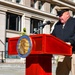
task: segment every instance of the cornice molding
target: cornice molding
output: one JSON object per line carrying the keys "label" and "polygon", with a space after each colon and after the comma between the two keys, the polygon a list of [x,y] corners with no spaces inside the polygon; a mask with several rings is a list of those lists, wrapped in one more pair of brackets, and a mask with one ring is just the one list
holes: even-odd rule
{"label": "cornice molding", "polygon": [[74,6],[75,6],[75,3],[72,1],[66,0],[62,0],[62,2],[66,2],[66,3],[71,5]]}
{"label": "cornice molding", "polygon": [[72,11],[75,11],[75,3],[71,1],[67,0],[40,0],[43,1],[53,4],[54,4],[58,6],[65,6],[70,7]]}
{"label": "cornice molding", "polygon": [[75,6],[74,6],[71,4],[64,2],[64,0],[60,1],[61,0],[53,0],[54,2],[60,4],[64,6],[71,7],[69,8],[73,11],[75,11]]}
{"label": "cornice molding", "polygon": [[33,13],[42,15],[46,16],[57,19],[59,18],[54,15],[49,13],[44,12],[46,11],[39,10],[29,7],[27,7],[23,5],[11,2],[5,1],[0,0],[0,4],[4,5],[5,6],[11,7],[21,10],[31,12]]}

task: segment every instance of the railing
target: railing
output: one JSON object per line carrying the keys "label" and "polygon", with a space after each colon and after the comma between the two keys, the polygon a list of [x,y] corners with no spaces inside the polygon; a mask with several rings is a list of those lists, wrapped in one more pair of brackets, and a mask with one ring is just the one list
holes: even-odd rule
{"label": "railing", "polygon": [[7,58],[12,59],[19,59],[21,58],[17,55],[13,55],[9,56],[8,53],[8,51],[0,51],[0,62],[3,63],[4,63]]}
{"label": "railing", "polygon": [[[5,51],[0,51],[0,62],[4,63],[6,58],[14,59],[18,59],[21,58],[17,55],[13,55],[9,56],[8,54],[8,50],[7,52],[5,47]],[[5,46],[4,42],[0,39],[0,42]]]}
{"label": "railing", "polygon": [[[0,51],[0,60],[3,64],[4,62],[4,51]],[[0,42],[5,46],[4,42],[0,39]]]}
{"label": "railing", "polygon": [[0,62],[4,63],[4,51],[0,51]]}
{"label": "railing", "polygon": [[21,58],[17,55],[8,55],[8,51],[5,51],[5,58],[17,59]]}

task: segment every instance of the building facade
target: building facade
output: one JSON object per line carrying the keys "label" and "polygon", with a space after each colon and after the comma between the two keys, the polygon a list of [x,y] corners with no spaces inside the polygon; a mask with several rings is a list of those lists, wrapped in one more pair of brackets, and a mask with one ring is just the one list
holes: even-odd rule
{"label": "building facade", "polygon": [[38,25],[42,25],[41,24],[46,22],[47,21],[51,21],[51,24],[49,25],[44,26],[43,31],[43,33],[50,34],[51,28],[52,26],[55,22],[56,20],[57,22],[58,18],[56,15],[57,14],[55,9],[56,7],[67,6],[71,8],[71,15],[74,16],[75,14],[75,0],[61,0],[63,1],[59,0],[0,0],[0,33],[1,31],[0,36],[0,58],[2,62],[7,59],[10,58],[20,58],[16,55],[17,56],[8,56],[8,40],[9,38],[21,36],[21,32],[23,32],[23,28],[26,28],[26,32],[28,35],[33,34],[35,34],[35,30],[37,31],[36,34],[41,33],[37,30],[39,30]]}

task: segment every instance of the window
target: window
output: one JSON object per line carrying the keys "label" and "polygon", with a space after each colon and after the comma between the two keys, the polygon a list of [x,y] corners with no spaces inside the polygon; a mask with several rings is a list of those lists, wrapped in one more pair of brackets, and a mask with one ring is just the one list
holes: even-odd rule
{"label": "window", "polygon": [[21,31],[21,16],[19,15],[14,14],[10,13],[7,13],[6,18],[6,29],[18,31]]}
{"label": "window", "polygon": [[51,4],[50,9],[50,13],[56,5],[52,4]]}
{"label": "window", "polygon": [[41,9],[44,3],[43,1],[39,1],[38,8],[39,9]]}
{"label": "window", "polygon": [[16,3],[20,3],[22,1],[20,0],[16,0]]}
{"label": "window", "polygon": [[75,14],[74,10],[73,12],[72,12],[74,16]]}
{"label": "window", "polygon": [[43,21],[42,20],[38,20],[38,19],[31,18],[31,22],[30,29],[30,33],[33,33],[38,34],[39,32],[38,24],[39,25],[43,23]]}
{"label": "window", "polygon": [[[32,0],[31,1],[31,7],[35,8],[33,7],[38,6],[36,7],[40,10],[42,7],[44,3],[44,1]],[[37,1],[38,1],[38,5],[35,5]]]}
{"label": "window", "polygon": [[33,9],[36,1],[37,0],[31,0],[31,7],[33,7]]}
{"label": "window", "polygon": [[72,12],[74,19],[75,17],[75,12],[74,11]]}

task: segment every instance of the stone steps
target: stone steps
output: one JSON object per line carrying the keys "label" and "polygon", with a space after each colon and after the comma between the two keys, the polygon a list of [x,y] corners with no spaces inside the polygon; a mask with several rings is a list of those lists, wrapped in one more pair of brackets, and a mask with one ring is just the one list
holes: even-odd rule
{"label": "stone steps", "polygon": [[13,68],[24,69],[25,69],[25,64],[21,63],[23,64],[19,63],[18,64],[16,63],[0,63],[0,69],[3,68],[11,68],[9,69]]}

